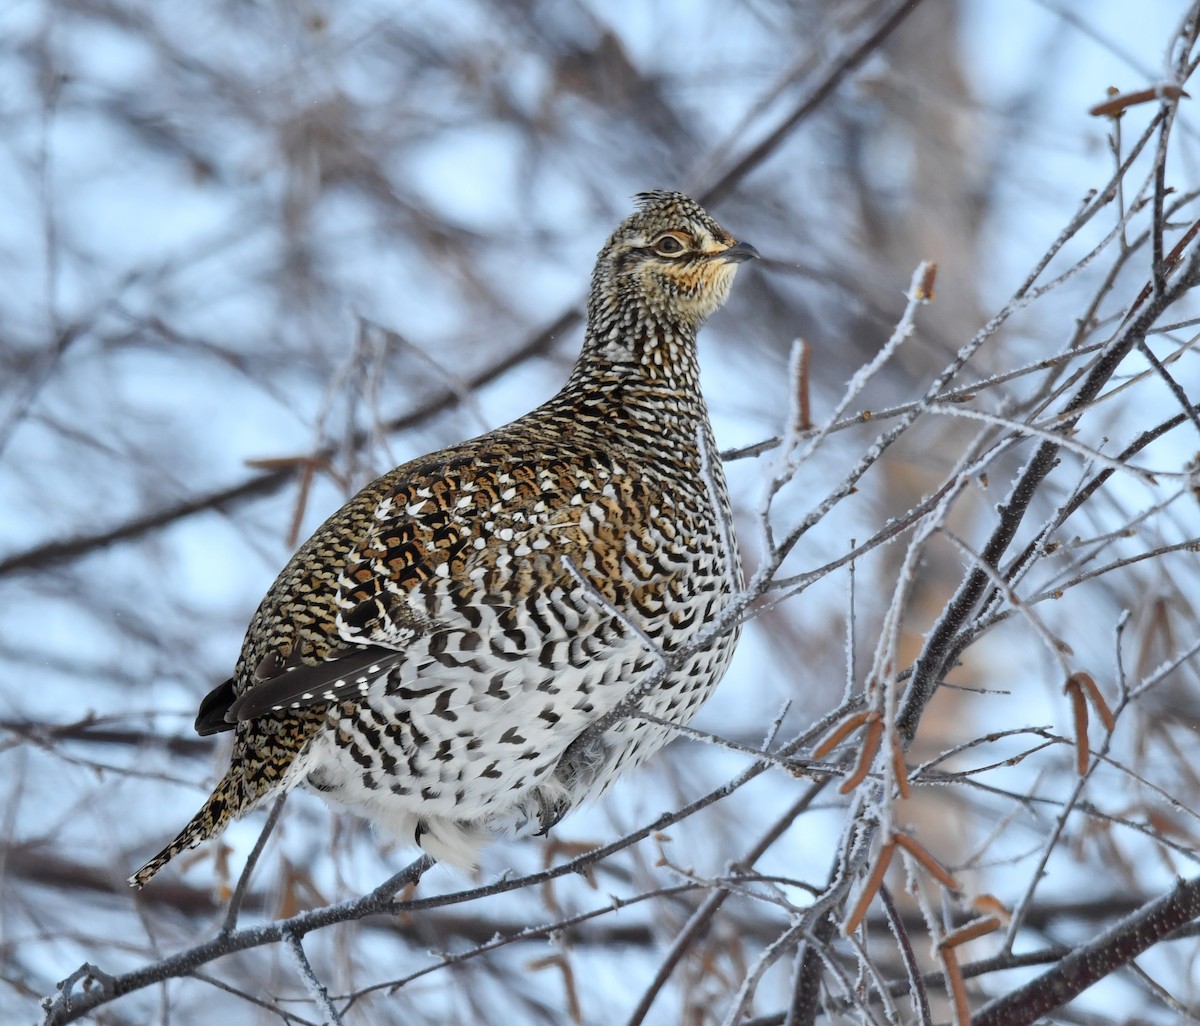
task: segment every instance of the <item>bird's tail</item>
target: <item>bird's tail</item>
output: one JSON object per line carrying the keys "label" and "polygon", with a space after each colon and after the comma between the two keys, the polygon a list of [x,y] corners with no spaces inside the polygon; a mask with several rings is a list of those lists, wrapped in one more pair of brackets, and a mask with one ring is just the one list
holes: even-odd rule
{"label": "bird's tail", "polygon": [[246,810],[240,785],[231,769],[216,786],[213,792],[193,818],[180,832],[173,841],[129,878],[130,885],[139,889],[145,886],[155,874],[176,856],[221,833],[230,821]]}

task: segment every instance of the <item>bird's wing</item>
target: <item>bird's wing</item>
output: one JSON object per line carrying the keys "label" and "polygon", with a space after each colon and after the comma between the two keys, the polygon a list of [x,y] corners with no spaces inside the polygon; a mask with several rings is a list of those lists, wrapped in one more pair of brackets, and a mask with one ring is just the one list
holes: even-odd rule
{"label": "bird's wing", "polygon": [[[366,693],[373,681],[403,660],[403,653],[368,644],[337,650],[333,657],[316,663],[300,663],[282,668],[275,676],[263,678],[231,700],[221,712],[221,720],[231,727],[238,722],[255,718],[269,712],[279,712],[351,698]],[[202,704],[195,728],[200,734],[211,733],[223,728],[202,729],[213,721],[205,716],[205,703],[212,699],[215,704],[222,701],[226,687],[232,693],[232,681],[213,692]]]}
{"label": "bird's wing", "polygon": [[[353,698],[366,693],[373,681],[406,660],[405,648],[422,635],[471,629],[478,605],[515,604],[536,592],[546,600],[567,596],[592,612],[628,605],[630,589],[661,589],[662,579],[625,583],[621,563],[625,539],[639,517],[610,484],[596,488],[593,503],[580,503],[580,483],[571,466],[476,452],[458,458],[454,456],[392,478],[390,487],[376,492],[335,573],[319,579],[306,572],[300,602],[285,593],[296,589],[296,579],[274,599],[285,616],[291,601],[308,621],[321,620],[313,608],[324,610],[329,646],[320,656],[298,655],[298,645],[283,660],[272,648],[256,659],[252,678],[236,696],[236,685],[210,695],[206,725],[211,730],[266,714]],[[603,465],[587,482],[592,486],[606,473]],[[304,548],[292,561],[303,561]]]}

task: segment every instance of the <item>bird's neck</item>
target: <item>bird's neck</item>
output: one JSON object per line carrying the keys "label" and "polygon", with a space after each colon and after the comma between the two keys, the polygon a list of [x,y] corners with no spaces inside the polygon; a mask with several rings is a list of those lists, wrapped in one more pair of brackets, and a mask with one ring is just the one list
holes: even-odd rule
{"label": "bird's neck", "polygon": [[[623,304],[610,309],[590,309],[584,348],[558,399],[569,403],[581,414],[580,421],[624,442],[645,444],[657,451],[669,450],[687,464],[698,459],[699,438],[711,432],[700,386],[696,346],[696,325],[674,322],[643,308]],[[588,409],[597,410],[597,418],[586,417]]]}

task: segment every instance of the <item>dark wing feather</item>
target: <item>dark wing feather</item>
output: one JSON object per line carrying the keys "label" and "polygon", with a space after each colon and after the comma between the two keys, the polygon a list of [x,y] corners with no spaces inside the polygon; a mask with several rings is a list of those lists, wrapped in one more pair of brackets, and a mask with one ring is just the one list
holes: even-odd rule
{"label": "dark wing feather", "polygon": [[343,700],[365,694],[370,683],[404,659],[404,653],[375,646],[362,646],[345,650],[333,658],[315,664],[304,664],[284,668],[276,675],[257,683],[231,702],[223,715],[230,725],[266,714]]}
{"label": "dark wing feather", "polygon": [[230,678],[211,691],[202,701],[195,722],[195,730],[201,737],[233,729],[236,722],[225,717],[236,698],[233,686],[235,682]]}

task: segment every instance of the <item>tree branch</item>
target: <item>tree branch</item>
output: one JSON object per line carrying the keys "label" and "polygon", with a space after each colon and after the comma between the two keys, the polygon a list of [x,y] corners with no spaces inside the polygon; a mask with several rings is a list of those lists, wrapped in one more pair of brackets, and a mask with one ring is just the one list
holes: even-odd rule
{"label": "tree branch", "polygon": [[1094,940],[1076,948],[1049,971],[1025,985],[985,1005],[971,1020],[972,1026],[1028,1026],[1047,1013],[1061,1007],[1099,980],[1125,966],[1143,952],[1200,915],[1200,878],[1189,881],[1179,881],[1172,890],[1117,923]]}

